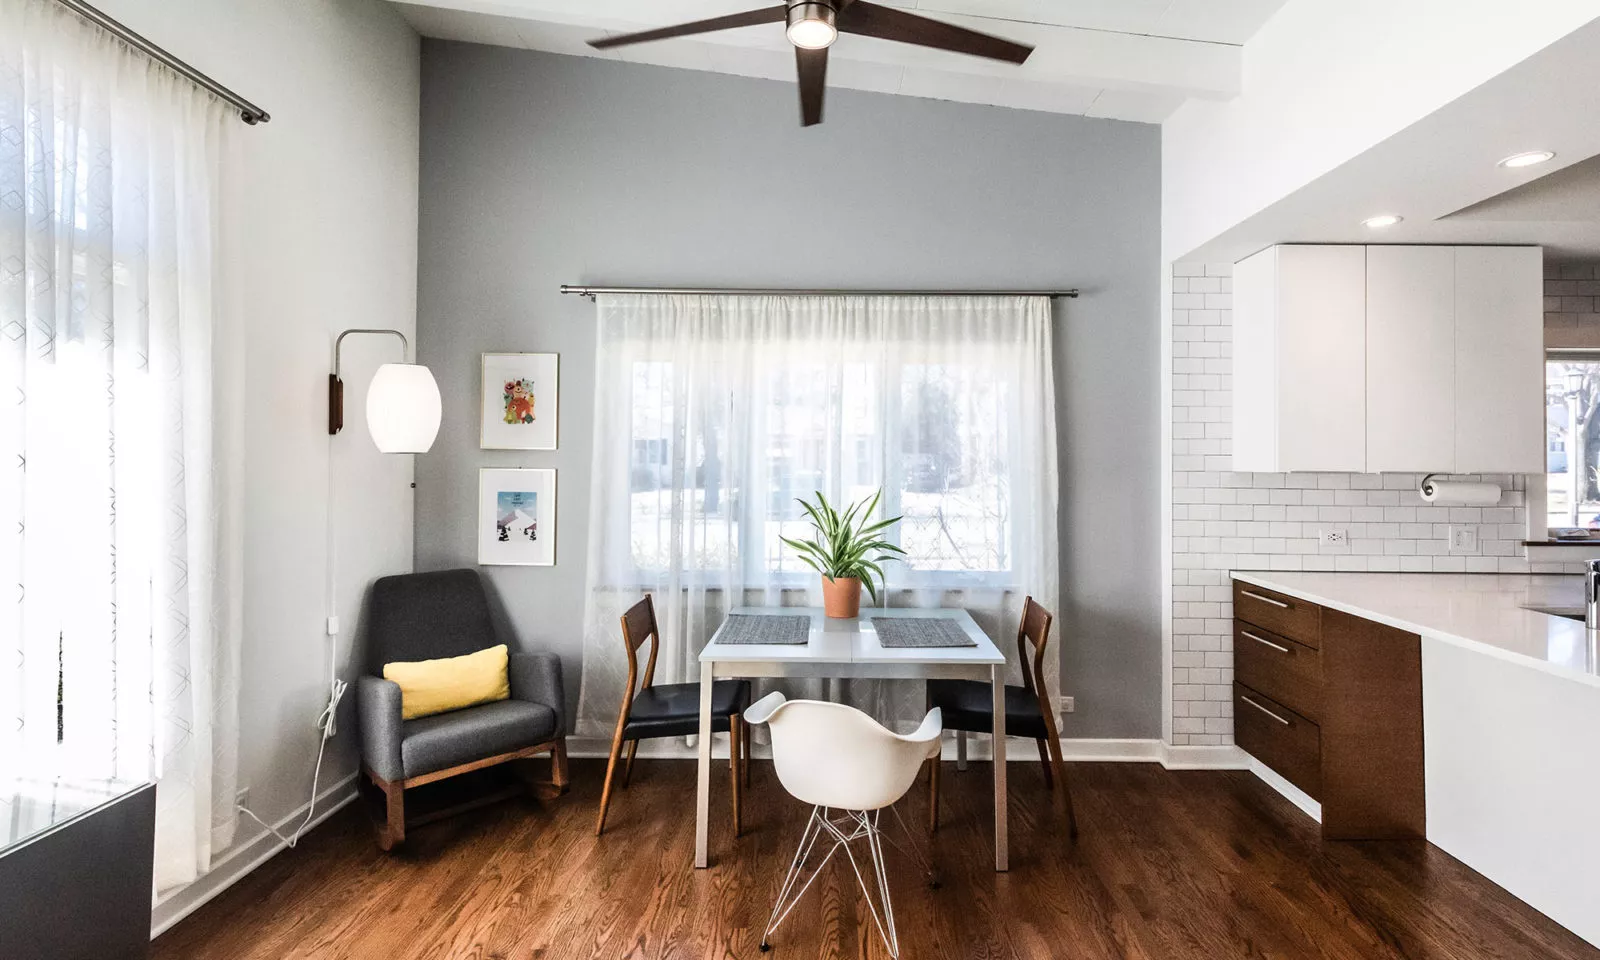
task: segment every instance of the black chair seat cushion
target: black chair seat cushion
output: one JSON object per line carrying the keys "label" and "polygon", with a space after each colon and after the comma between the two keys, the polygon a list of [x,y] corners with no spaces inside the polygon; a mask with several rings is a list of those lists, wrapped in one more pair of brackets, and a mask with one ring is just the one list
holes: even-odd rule
{"label": "black chair seat cushion", "polygon": [[405,777],[411,778],[536,745],[550,739],[557,729],[555,711],[544,704],[508,699],[407,721],[403,725],[401,756]]}
{"label": "black chair seat cushion", "polygon": [[[990,684],[968,680],[929,680],[926,685],[927,707],[940,707],[944,729],[992,734],[992,689]],[[1036,694],[1023,687],[1009,685],[1005,688],[1006,730],[1008,736],[1043,738],[1048,736]]]}
{"label": "black chair seat cushion", "polygon": [[[639,691],[633,701],[628,720],[623,729],[623,739],[630,740],[698,734],[700,689],[697,683],[652,685]],[[749,680],[714,680],[712,694],[712,727],[714,732],[728,732],[731,714],[742,714],[749,704],[751,691]]]}

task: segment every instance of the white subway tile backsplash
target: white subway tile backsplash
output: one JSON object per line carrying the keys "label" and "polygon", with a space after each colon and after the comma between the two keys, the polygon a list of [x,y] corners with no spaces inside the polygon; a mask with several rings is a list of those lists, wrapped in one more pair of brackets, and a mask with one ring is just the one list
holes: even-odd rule
{"label": "white subway tile backsplash", "polygon": [[[1421,474],[1242,473],[1231,469],[1231,264],[1190,264],[1173,266],[1172,422],[1173,452],[1173,735],[1175,744],[1223,744],[1232,742],[1232,596],[1229,569],[1542,573],[1572,573],[1569,564],[1528,562],[1524,548],[1524,478],[1485,477],[1505,488],[1500,503],[1489,508],[1427,505],[1418,494]],[[1585,266],[1580,275],[1546,280],[1547,326],[1591,325],[1600,337],[1600,273]],[[1469,525],[1478,535],[1478,550],[1470,556],[1448,552],[1450,526]],[[1343,529],[1348,540],[1340,546],[1321,543],[1320,534],[1327,528]]]}

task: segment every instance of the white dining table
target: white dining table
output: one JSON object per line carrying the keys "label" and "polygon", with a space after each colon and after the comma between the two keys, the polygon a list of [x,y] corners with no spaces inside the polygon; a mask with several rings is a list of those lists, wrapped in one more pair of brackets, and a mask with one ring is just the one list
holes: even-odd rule
{"label": "white dining table", "polygon": [[[727,626],[726,620],[699,655],[701,669],[696,816],[695,867],[708,867],[708,830],[712,729],[711,709],[713,680],[735,678],[966,679],[989,683],[993,690],[994,869],[1008,871],[1005,694],[1006,658],[964,609],[871,609],[852,619],[827,618],[821,608],[771,607],[737,607],[731,615],[810,617],[807,644],[732,644],[719,642]],[[955,621],[976,645],[965,647],[884,647],[871,620],[881,618],[945,618]]]}

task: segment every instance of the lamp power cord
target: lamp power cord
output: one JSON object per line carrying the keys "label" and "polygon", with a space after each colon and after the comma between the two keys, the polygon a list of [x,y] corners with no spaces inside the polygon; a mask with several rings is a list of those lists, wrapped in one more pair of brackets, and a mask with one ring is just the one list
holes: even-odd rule
{"label": "lamp power cord", "polygon": [[309,802],[305,816],[291,834],[286,836],[242,803],[236,803],[237,811],[250,818],[289,848],[294,848],[314,819],[317,804],[321,770],[328,741],[336,735],[338,707],[349,685],[337,676],[338,620],[336,614],[336,540],[332,521],[335,487],[335,450],[333,436],[328,440],[327,501],[330,512],[326,535],[326,592],[329,617],[327,623],[329,682],[327,703],[316,719],[316,726],[320,733]]}

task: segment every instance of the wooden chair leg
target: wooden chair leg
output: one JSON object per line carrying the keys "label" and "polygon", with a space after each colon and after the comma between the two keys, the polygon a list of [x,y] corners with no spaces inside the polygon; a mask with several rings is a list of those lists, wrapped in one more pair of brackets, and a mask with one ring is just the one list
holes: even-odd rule
{"label": "wooden chair leg", "polygon": [[941,756],[935,755],[929,761],[931,765],[929,781],[930,785],[929,828],[930,833],[935,832],[939,824],[939,807],[940,801],[939,792],[942,761]]}
{"label": "wooden chair leg", "polygon": [[622,786],[625,790],[629,785],[631,781],[631,774],[639,742],[638,740],[628,741],[627,752],[624,767],[622,782]]}
{"label": "wooden chair leg", "polygon": [[747,789],[750,784],[750,759],[752,744],[752,733],[749,723],[744,723],[741,738],[741,755],[740,760],[744,785]]}
{"label": "wooden chair leg", "polygon": [[968,766],[968,737],[966,731],[956,731],[957,757],[957,770],[963,772],[967,770]]}
{"label": "wooden chair leg", "polygon": [[404,842],[405,836],[404,789],[402,783],[380,780],[374,777],[374,782],[384,793],[386,801],[386,812],[385,823],[379,833],[379,847],[386,852],[390,851],[396,846]]}
{"label": "wooden chair leg", "polygon": [[1054,756],[1047,746],[1047,740],[1041,737],[1036,739],[1040,760],[1042,773],[1047,790],[1054,790],[1052,771],[1054,763]]}
{"label": "wooden chair leg", "polygon": [[1058,739],[1053,739],[1049,741],[1051,747],[1050,754],[1050,764],[1054,769],[1055,778],[1059,783],[1066,814],[1068,819],[1070,837],[1074,839],[1078,838],[1078,827],[1069,782],[1065,771],[1064,760]]}
{"label": "wooden chair leg", "polygon": [[735,714],[730,717],[729,767],[732,791],[732,805],[734,836],[738,837],[742,834],[741,813],[742,800],[740,760],[743,722],[740,714]]}
{"label": "wooden chair leg", "polygon": [[1070,838],[1075,840],[1079,833],[1069,783],[1065,770],[1059,735],[1048,702],[1041,698],[1040,709],[1047,735],[1042,744],[1048,747],[1049,765],[1053,768],[1054,778],[1060,783],[1062,800],[1068,820]]}
{"label": "wooden chair leg", "polygon": [[614,736],[605,777],[595,831],[598,838],[603,832],[613,785],[613,778],[623,743],[622,737],[623,725],[620,719]]}
{"label": "wooden chair leg", "polygon": [[566,741],[562,738],[556,742],[552,750],[551,757],[552,764],[551,769],[552,782],[558,794],[565,794],[570,789],[570,782]]}

